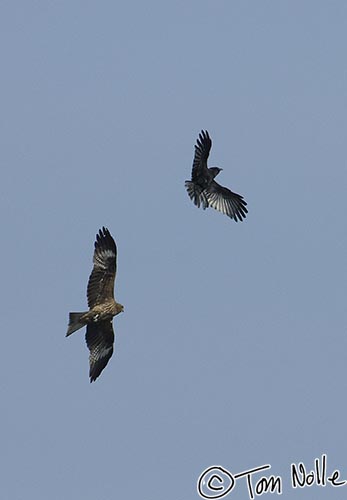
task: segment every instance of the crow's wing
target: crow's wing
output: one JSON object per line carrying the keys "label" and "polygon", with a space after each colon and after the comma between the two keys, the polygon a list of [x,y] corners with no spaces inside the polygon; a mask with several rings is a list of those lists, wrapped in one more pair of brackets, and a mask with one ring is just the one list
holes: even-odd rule
{"label": "crow's wing", "polygon": [[215,181],[213,180],[208,188],[207,187],[204,191],[209,206],[219,211],[233,219],[237,222],[238,220],[241,221],[245,218],[248,211],[246,207],[247,203],[242,196],[231,191],[227,188],[220,185]]}
{"label": "crow's wing", "polygon": [[109,231],[104,226],[96,236],[94,256],[93,258],[94,266],[89,278],[87,290],[88,305],[91,310],[96,304],[101,304],[114,297],[114,286],[117,264],[116,266],[117,251],[116,244]]}
{"label": "crow's wing", "polygon": [[114,335],[112,321],[102,321],[95,323],[91,323],[87,325],[86,338],[86,342],[90,352],[89,360],[90,368],[89,372],[90,382],[94,382],[106,366],[113,353]]}
{"label": "crow's wing", "polygon": [[193,162],[192,173],[192,181],[194,182],[199,181],[199,176],[204,176],[207,172],[207,161],[212,144],[212,141],[207,131],[202,130],[195,146],[195,153]]}

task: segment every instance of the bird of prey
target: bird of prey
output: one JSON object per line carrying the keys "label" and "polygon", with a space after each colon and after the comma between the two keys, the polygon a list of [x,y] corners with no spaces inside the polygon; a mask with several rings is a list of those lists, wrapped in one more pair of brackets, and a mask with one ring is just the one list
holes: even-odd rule
{"label": "bird of prey", "polygon": [[115,301],[114,296],[114,285],[117,267],[117,248],[115,242],[107,228],[103,227],[96,236],[95,247],[93,259],[93,268],[89,278],[87,289],[87,295],[89,311],[83,312],[70,312],[68,329],[66,335],[68,336],[86,325],[86,342],[90,352],[89,361],[90,368],[89,372],[90,382],[94,382],[106,366],[113,353],[114,335],[112,321],[114,316],[118,314],[124,310],[123,306]]}
{"label": "bird of prey", "polygon": [[248,211],[246,207],[247,204],[241,195],[235,193],[217,183],[214,179],[222,169],[218,167],[207,167],[207,161],[212,144],[212,141],[207,131],[202,130],[195,146],[195,153],[193,163],[191,180],[185,182],[186,189],[190,197],[198,208],[201,204],[204,209],[211,207],[221,212],[237,222],[241,221],[245,218]]}

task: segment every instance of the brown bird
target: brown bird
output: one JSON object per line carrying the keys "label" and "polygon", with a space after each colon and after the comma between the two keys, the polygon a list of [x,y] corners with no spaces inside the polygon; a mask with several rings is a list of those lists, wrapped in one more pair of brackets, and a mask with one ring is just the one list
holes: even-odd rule
{"label": "brown bird", "polygon": [[225,214],[236,221],[241,221],[245,218],[248,211],[246,207],[247,204],[241,195],[233,192],[217,183],[214,179],[222,169],[218,167],[207,167],[207,161],[212,145],[212,141],[207,131],[201,131],[195,147],[195,153],[193,163],[191,181],[187,180],[185,184],[188,194],[198,208],[201,204],[204,209],[211,207]]}
{"label": "brown bird", "polygon": [[70,312],[69,317],[69,323],[66,335],[67,337],[82,327],[87,326],[86,335],[86,342],[90,352],[89,360],[90,368],[89,374],[90,382],[94,382],[106,366],[113,353],[113,346],[115,337],[112,323],[113,317],[124,310],[123,306],[115,301],[114,296],[114,288],[117,266],[117,248],[115,242],[107,228],[103,227],[96,236],[94,256],[93,259],[94,266],[89,278],[87,289],[87,294],[89,311],[83,312]]}

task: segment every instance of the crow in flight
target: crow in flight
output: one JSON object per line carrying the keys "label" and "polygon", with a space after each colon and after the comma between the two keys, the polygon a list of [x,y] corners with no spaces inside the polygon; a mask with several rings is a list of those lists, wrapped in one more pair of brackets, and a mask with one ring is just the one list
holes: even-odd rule
{"label": "crow in flight", "polygon": [[241,195],[235,193],[217,183],[214,179],[222,169],[218,167],[207,167],[207,161],[212,144],[211,139],[207,131],[201,131],[195,147],[195,153],[193,163],[191,181],[186,180],[185,184],[187,191],[194,204],[199,208],[201,204],[204,209],[211,207],[225,214],[237,222],[241,221],[245,218],[248,211],[246,207],[247,204]]}

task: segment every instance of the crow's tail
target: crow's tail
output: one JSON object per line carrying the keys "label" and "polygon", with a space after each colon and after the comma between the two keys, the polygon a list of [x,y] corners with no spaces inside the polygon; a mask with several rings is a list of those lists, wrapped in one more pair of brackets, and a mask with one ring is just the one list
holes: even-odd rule
{"label": "crow's tail", "polygon": [[201,207],[199,206],[202,205],[203,209],[206,209],[209,205],[205,192],[200,186],[191,181],[185,181],[185,186],[187,190],[189,196],[197,207]]}

